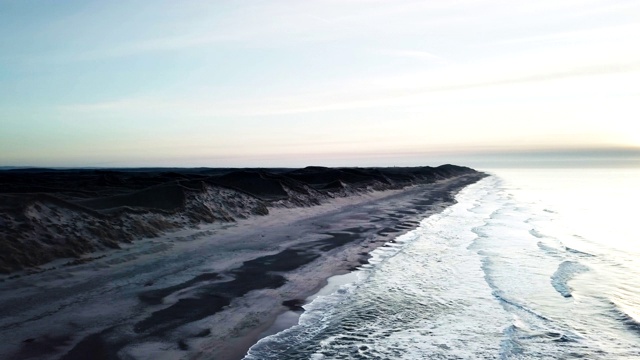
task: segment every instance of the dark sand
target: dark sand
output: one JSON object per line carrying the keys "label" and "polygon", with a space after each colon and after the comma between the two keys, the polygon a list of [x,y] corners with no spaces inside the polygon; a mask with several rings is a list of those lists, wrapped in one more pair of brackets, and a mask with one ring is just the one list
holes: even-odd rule
{"label": "dark sand", "polygon": [[[419,221],[451,204],[456,191],[481,178],[484,174],[468,172],[432,182],[412,185],[402,189],[384,190],[322,200],[323,204],[309,207],[279,207],[270,205],[270,215],[238,219],[235,223],[215,222],[166,233],[159,237],[139,240],[131,244],[120,245],[119,249],[91,253],[92,260],[72,266],[59,266],[68,262],[65,258],[45,265],[49,270],[21,276],[7,275],[0,284],[0,359],[240,359],[280,315],[288,311],[302,311],[303,300],[324,286],[328,277],[351,271],[366,262],[370,251],[418,225]],[[271,184],[264,187],[272,202],[283,200]]]}

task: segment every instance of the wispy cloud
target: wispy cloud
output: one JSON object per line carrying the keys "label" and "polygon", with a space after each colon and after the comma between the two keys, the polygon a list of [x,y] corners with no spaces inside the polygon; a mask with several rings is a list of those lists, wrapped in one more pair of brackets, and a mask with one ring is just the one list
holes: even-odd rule
{"label": "wispy cloud", "polygon": [[630,23],[626,24],[620,24],[616,25],[591,29],[586,29],[571,31],[554,32],[540,35],[528,36],[498,40],[481,44],[478,46],[520,44],[547,42],[572,41],[570,42],[581,41],[587,41],[591,43],[602,41],[611,41],[616,39],[627,40],[631,37],[636,37],[640,36],[640,24],[636,23]]}
{"label": "wispy cloud", "polygon": [[387,56],[403,58],[409,58],[429,61],[441,63],[447,63],[446,59],[440,56],[434,54],[430,52],[418,50],[408,50],[386,49],[379,50],[373,50],[373,53]]}
{"label": "wispy cloud", "polygon": [[[204,48],[220,45],[231,45],[243,48],[262,48],[295,46],[308,43],[322,43],[345,40],[364,39],[368,41],[377,34],[381,36],[420,34],[425,28],[435,28],[463,22],[470,18],[462,15],[449,16],[440,12],[451,7],[457,7],[461,4],[473,5],[472,1],[457,2],[452,5],[410,0],[353,2],[339,2],[339,7],[331,1],[290,2],[286,1],[246,4],[235,8],[223,18],[212,21],[210,17],[212,9],[204,9],[201,14],[194,14],[190,25],[174,29],[161,27],[156,31],[139,33],[144,24],[123,24],[126,31],[120,31],[124,35],[113,38],[106,36],[104,40],[99,38],[92,42],[79,41],[76,47],[65,49],[55,49],[51,52],[45,53],[37,59],[28,54],[31,60],[63,62],[84,61],[125,57],[134,55]],[[383,50],[386,55],[438,60],[427,52],[412,50]],[[428,21],[420,17],[419,12],[429,16]],[[82,38],[82,34],[72,34],[77,38]],[[430,11],[437,12],[429,17]]]}
{"label": "wispy cloud", "polygon": [[626,63],[604,63],[572,68],[558,68],[546,71],[515,71],[500,73],[500,65],[491,69],[483,68],[482,64],[472,66],[447,68],[429,72],[410,73],[399,76],[344,80],[329,85],[324,89],[312,88],[300,93],[277,96],[255,97],[246,99],[197,97],[181,98],[136,97],[117,100],[84,104],[71,104],[58,107],[60,111],[67,114],[99,114],[116,113],[145,116],[157,115],[174,117],[205,118],[251,117],[326,112],[355,109],[369,109],[398,106],[412,106],[416,101],[420,104],[422,98],[431,94],[479,89],[533,83],[541,83],[574,78],[635,72],[640,72],[640,58]]}

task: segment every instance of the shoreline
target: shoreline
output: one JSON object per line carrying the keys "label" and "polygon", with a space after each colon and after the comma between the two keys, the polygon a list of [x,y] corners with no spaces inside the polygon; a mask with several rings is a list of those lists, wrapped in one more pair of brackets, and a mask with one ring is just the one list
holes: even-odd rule
{"label": "shoreline", "polygon": [[[303,305],[311,302],[318,296],[329,294],[345,283],[355,280],[349,278],[356,276],[362,265],[369,264],[361,258],[356,266],[322,275],[321,283],[314,289],[300,294],[299,298],[291,299],[293,306],[284,306],[279,312],[263,323],[261,327],[236,340],[230,350],[219,353],[220,359],[231,360],[241,360],[247,355],[250,348],[266,337],[294,326],[298,324],[299,318],[304,312]],[[380,241],[366,251],[366,261],[369,257],[371,252],[400,236],[418,227],[420,221],[443,210],[454,203],[453,196],[465,187],[479,180],[486,175],[482,175],[461,186],[446,190],[450,196],[449,201],[440,203],[438,207],[430,209],[423,213],[417,213],[405,210],[397,210],[411,217],[408,219],[404,218],[403,223],[411,223],[411,227],[404,227],[395,232],[383,233],[384,241]],[[195,359],[208,359],[207,355]],[[274,328],[280,319],[283,323]],[[287,319],[281,319],[282,315],[290,317]],[[343,276],[347,281],[341,280]],[[334,280],[338,284],[333,284]]]}
{"label": "shoreline", "polygon": [[[80,359],[92,350],[92,356],[146,358],[158,355],[188,359],[242,359],[246,353],[288,308],[284,303],[309,297],[324,287],[331,276],[348,273],[367,261],[369,252],[393,238],[414,228],[421,219],[450,205],[454,193],[485,175],[476,173],[397,190],[390,190],[334,199],[321,205],[301,208],[272,208],[269,215],[241,220],[232,225],[216,224],[200,226],[197,230],[187,229],[135,243],[87,263],[48,271],[2,282],[0,334],[7,340],[0,348],[0,355],[26,359],[35,354],[42,358],[61,359]],[[201,309],[196,314],[190,313],[193,308]],[[30,297],[29,304],[20,303]]]}
{"label": "shoreline", "polygon": [[302,300],[296,301],[296,304],[290,307],[282,313],[277,316],[268,329],[262,332],[256,342],[252,343],[243,356],[235,358],[230,358],[230,360],[241,359],[248,355],[248,351],[252,347],[265,338],[290,328],[299,324],[299,319],[305,313],[304,305],[311,304],[317,297],[328,295],[339,289],[342,286],[357,281],[357,277],[362,269],[359,267],[345,274],[334,275],[326,279],[323,286]]}

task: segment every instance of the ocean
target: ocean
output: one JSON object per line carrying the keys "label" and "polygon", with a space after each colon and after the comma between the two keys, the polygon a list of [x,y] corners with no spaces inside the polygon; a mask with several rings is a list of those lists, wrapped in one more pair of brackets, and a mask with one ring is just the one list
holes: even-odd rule
{"label": "ocean", "polygon": [[424,219],[418,228],[373,251],[371,261],[353,273],[332,278],[326,288],[308,301],[297,325],[264,338],[252,347],[245,359],[634,359],[640,358],[640,237],[637,230],[637,207],[640,202],[640,169],[500,169],[487,171],[492,175],[462,190],[456,197],[457,203],[440,213]]}

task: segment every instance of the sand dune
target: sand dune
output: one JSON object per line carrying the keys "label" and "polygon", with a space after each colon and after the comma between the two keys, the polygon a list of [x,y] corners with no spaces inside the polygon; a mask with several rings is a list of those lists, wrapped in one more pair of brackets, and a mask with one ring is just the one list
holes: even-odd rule
{"label": "sand dune", "polygon": [[136,170],[120,171],[97,171],[13,170],[0,173],[1,192],[0,199],[0,272],[7,273],[26,268],[36,271],[35,267],[59,258],[80,257],[90,252],[107,248],[118,248],[120,243],[133,241],[139,238],[157,236],[168,231],[204,223],[221,222],[232,222],[239,218],[268,214],[268,207],[281,206],[314,206],[334,197],[344,197],[376,190],[398,189],[409,185],[428,182],[468,172],[467,168],[446,165],[435,168],[334,168],[314,167],[292,170],[279,169],[267,170],[192,169],[161,172]]}

